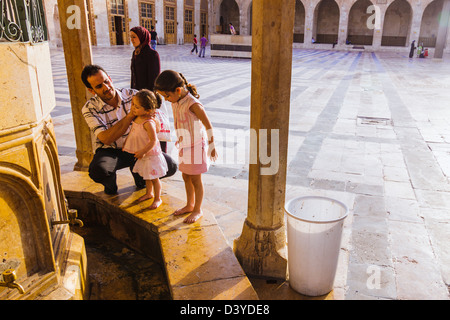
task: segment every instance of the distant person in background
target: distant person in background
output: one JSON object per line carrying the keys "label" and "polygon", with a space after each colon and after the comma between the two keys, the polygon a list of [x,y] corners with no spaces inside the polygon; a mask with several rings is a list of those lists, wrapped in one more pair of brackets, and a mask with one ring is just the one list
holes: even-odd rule
{"label": "distant person in background", "polygon": [[203,34],[201,39],[200,40],[201,47],[199,53],[199,57],[203,57],[204,58],[205,56],[206,44],[208,40],[207,39],[205,36],[205,34]]}
{"label": "distant person in background", "polygon": [[409,58],[413,58],[414,54],[414,50],[416,49],[415,44],[415,40],[413,40],[411,44]]}
{"label": "distant person in background", "polygon": [[422,44],[421,42],[417,48],[417,57],[421,57],[420,56],[422,53],[422,48],[423,50]]}
{"label": "distant person in background", "polygon": [[154,26],[151,26],[151,32],[150,30],[151,39],[151,43],[150,41],[151,47],[154,50],[156,50],[157,40],[157,32],[155,30]]}
{"label": "distant person in background", "polygon": [[197,38],[196,34],[194,34],[193,43],[193,49],[191,50],[191,54],[195,51],[196,54],[198,54],[197,44],[198,42],[197,43]]}
{"label": "distant person in background", "polygon": [[231,35],[236,35],[236,32],[234,27],[230,21],[229,26],[229,27]]}

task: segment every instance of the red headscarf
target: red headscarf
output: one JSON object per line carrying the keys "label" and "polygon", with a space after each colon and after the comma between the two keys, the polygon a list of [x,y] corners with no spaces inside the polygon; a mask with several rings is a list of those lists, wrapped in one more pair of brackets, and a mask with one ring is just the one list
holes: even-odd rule
{"label": "red headscarf", "polygon": [[138,27],[134,27],[130,30],[136,34],[140,41],[140,44],[137,48],[136,46],[135,53],[136,55],[139,54],[143,47],[144,47],[147,45],[149,45],[151,37],[149,31],[145,28],[141,26],[136,26]]}

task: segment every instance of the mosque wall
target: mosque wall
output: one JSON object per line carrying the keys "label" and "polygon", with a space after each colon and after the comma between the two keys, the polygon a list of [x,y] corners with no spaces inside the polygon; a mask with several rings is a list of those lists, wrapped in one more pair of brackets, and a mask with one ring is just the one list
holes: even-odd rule
{"label": "mosque wall", "polygon": [[[296,4],[294,35],[294,47],[309,48],[314,47],[321,48],[334,43],[341,49],[345,49],[348,44],[363,46],[376,50],[389,49],[393,50],[408,47],[412,40],[431,48],[435,46],[440,16],[444,0],[294,0]],[[129,29],[139,24],[149,28],[154,25],[160,44],[179,44],[190,43],[195,33],[199,39],[202,33],[210,34],[229,34],[229,24],[231,22],[239,35],[251,35],[252,7],[252,0],[86,0],[90,24],[92,44],[98,46],[129,45]],[[56,0],[45,0],[50,42],[51,47],[62,46],[58,17]],[[447,32],[446,51],[450,49],[450,32]]]}

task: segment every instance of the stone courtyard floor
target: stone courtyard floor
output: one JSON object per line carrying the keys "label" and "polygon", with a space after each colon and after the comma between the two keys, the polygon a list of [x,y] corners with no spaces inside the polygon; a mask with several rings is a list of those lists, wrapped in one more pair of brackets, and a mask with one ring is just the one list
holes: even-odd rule
{"label": "stone courtyard floor", "polygon": [[[293,49],[291,104],[286,201],[298,196],[319,195],[341,200],[349,209],[349,215],[345,220],[339,263],[333,293],[324,299],[449,299],[450,265],[450,55],[445,55],[443,60],[408,58],[408,48],[402,52],[378,52]],[[215,217],[230,246],[241,233],[247,210],[248,174],[248,148],[243,137],[248,136],[250,123],[251,60],[218,58],[210,58],[208,46],[206,59],[190,54],[191,46],[158,46],[162,70],[171,69],[181,72],[189,82],[195,84],[214,128],[220,158],[203,177],[206,200],[226,206],[229,210],[217,213]],[[62,49],[51,49],[56,105],[52,112],[62,174],[72,171],[75,163],[75,143],[64,59]],[[132,46],[93,47],[93,62],[106,68],[116,87],[129,87]],[[261,299],[302,299],[285,283],[274,283],[259,279],[250,279]],[[162,182],[183,187],[183,181],[180,172]],[[170,142],[168,151],[176,158],[175,148]]]}

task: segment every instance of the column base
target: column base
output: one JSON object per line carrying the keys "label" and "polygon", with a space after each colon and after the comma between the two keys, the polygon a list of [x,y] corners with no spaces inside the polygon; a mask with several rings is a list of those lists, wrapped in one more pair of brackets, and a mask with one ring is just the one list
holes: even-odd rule
{"label": "column base", "polygon": [[87,172],[89,169],[90,162],[91,162],[93,157],[93,153],[84,151],[76,150],[76,154],[77,160],[76,165],[75,163],[73,171],[78,171]]}
{"label": "column base", "polygon": [[245,220],[242,233],[239,238],[234,241],[234,252],[236,256],[247,276],[251,276],[281,279],[285,280],[287,270],[286,247],[286,234],[284,225],[274,229],[260,228],[254,226],[247,220]]}

